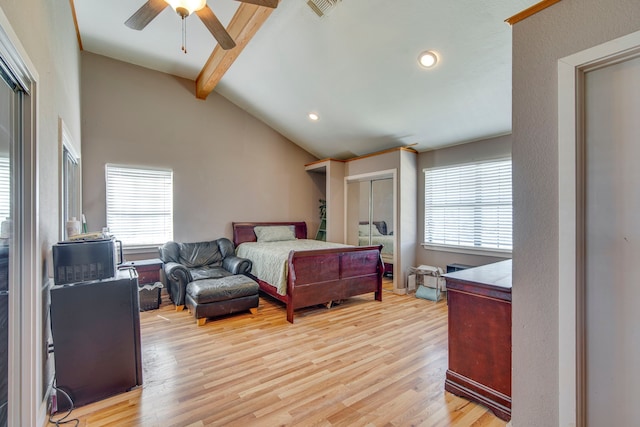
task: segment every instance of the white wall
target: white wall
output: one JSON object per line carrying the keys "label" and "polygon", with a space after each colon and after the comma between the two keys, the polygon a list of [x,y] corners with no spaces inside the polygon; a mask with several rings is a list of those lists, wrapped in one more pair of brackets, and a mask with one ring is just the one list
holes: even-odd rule
{"label": "white wall", "polygon": [[513,374],[512,378],[513,400],[512,423],[514,427],[558,425],[558,288],[558,98],[557,87],[558,59],[597,45],[640,29],[640,2],[636,0],[564,0],[513,26],[513,139],[514,221],[513,288]]}
{"label": "white wall", "polygon": [[[507,157],[511,157],[511,147],[512,135],[508,135],[489,139],[420,153],[418,157],[417,200],[418,217],[417,230],[417,243],[424,242],[424,195],[425,187],[423,170],[426,168],[455,165],[476,161],[481,161]],[[478,266],[500,261],[507,259],[502,257],[469,254],[436,250],[422,247],[419,243],[416,247],[416,261],[418,265],[428,265],[441,267],[446,272],[446,265],[456,263],[474,266]]]}
{"label": "white wall", "polygon": [[336,161],[329,161],[327,165],[326,178],[326,198],[327,204],[326,208],[327,222],[327,240],[335,242],[344,242],[344,214],[345,204],[344,200],[345,194],[344,182],[345,170],[345,163]]}
{"label": "white wall", "polygon": [[[399,157],[400,165],[398,176],[398,212],[397,217],[396,232],[400,234],[400,253],[399,251],[400,259],[396,253],[396,259],[401,271],[397,271],[395,264],[394,266],[394,287],[403,289],[406,288],[406,274],[410,266],[416,266],[416,253],[415,248],[418,243],[417,236],[417,196],[416,198],[418,173],[417,168],[418,155],[412,152],[406,151],[400,151]],[[396,280],[400,280],[399,284]]]}
{"label": "white wall", "polygon": [[65,1],[26,0],[18,1],[0,0],[0,6],[27,57],[37,74],[36,105],[37,146],[36,150],[38,197],[38,240],[25,243],[35,249],[39,255],[36,264],[43,266],[37,273],[37,283],[24,283],[23,287],[34,289],[35,301],[25,301],[22,315],[34,323],[30,334],[23,336],[24,348],[22,361],[26,364],[31,384],[24,384],[24,395],[12,397],[24,405],[32,403],[24,397],[33,392],[36,406],[24,409],[33,418],[25,420],[23,425],[33,425],[43,423],[45,418],[41,401],[51,378],[52,372],[51,358],[46,357],[46,332],[48,319],[47,294],[46,290],[47,276],[46,256],[52,244],[58,242],[59,230],[59,200],[58,181],[59,167],[58,122],[60,117],[64,120],[77,151],[80,152],[80,113],[79,52],[69,2]]}
{"label": "white wall", "polygon": [[90,230],[100,230],[106,223],[104,166],[109,163],[168,168],[174,171],[174,239],[182,242],[206,240],[225,236],[232,238],[232,221],[307,221],[309,235],[314,236],[316,230],[310,224],[318,224],[318,201],[322,193],[304,165],[317,159],[263,123],[214,92],[204,101],[194,97],[194,82],[86,52],[82,56],[83,184],[83,207]]}
{"label": "white wall", "polygon": [[416,170],[417,156],[415,152],[403,149],[399,149],[370,156],[365,156],[347,162],[345,176],[350,177],[366,174],[373,174],[377,172],[392,170],[396,170],[396,195],[397,205],[396,221],[394,234],[398,236],[397,240],[398,244],[394,251],[395,258],[394,269],[394,288],[404,289],[406,283],[405,274],[409,267],[415,265],[416,225],[416,195],[417,187],[416,180],[417,174]]}

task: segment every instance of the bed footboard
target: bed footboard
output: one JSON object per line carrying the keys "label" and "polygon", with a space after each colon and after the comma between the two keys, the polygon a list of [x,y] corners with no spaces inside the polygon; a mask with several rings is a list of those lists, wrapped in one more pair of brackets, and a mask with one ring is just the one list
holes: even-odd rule
{"label": "bed footboard", "polygon": [[288,260],[288,272],[287,293],[288,297],[287,308],[287,320],[293,324],[293,313],[296,309],[343,299],[367,293],[374,292],[376,300],[381,301],[382,297],[382,277],[384,270],[381,258],[381,246],[372,246],[341,248],[304,251],[292,251]]}

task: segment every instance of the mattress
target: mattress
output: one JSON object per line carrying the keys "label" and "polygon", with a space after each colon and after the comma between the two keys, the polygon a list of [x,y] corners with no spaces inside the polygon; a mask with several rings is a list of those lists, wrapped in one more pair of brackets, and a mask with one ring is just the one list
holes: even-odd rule
{"label": "mattress", "polygon": [[359,236],[359,246],[378,245],[383,245],[381,253],[384,254],[392,255],[394,251],[394,235],[375,235],[371,236],[371,241],[369,242],[369,238],[368,234],[367,236]]}
{"label": "mattress", "polygon": [[251,274],[276,288],[279,295],[286,295],[287,285],[287,264],[289,253],[293,250],[297,251],[323,249],[345,247],[349,247],[350,245],[306,239],[298,239],[294,240],[269,242],[246,242],[239,245],[236,251],[237,256],[251,260],[253,265],[252,266]]}

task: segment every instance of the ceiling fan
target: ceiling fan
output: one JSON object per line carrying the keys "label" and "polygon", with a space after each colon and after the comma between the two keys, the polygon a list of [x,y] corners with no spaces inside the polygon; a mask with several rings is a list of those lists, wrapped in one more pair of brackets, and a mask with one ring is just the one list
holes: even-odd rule
{"label": "ceiling fan", "polygon": [[[186,54],[186,49],[184,41],[185,35],[184,19],[194,12],[195,12],[217,41],[220,46],[225,50],[232,49],[236,45],[234,41],[228,33],[223,25],[206,3],[206,0],[149,0],[130,17],[125,21],[125,25],[130,28],[136,30],[142,30],[161,12],[170,4],[173,8],[182,19],[183,23],[183,45],[182,49]],[[276,8],[278,4],[278,0],[235,0],[242,2],[272,8]]]}

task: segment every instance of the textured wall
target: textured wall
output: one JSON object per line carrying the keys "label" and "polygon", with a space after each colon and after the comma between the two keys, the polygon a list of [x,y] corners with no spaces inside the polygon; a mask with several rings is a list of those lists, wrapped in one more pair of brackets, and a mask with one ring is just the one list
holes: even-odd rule
{"label": "textured wall", "polygon": [[83,209],[86,213],[89,230],[100,230],[106,222],[104,165],[108,163],[168,168],[174,171],[174,239],[180,241],[200,241],[224,236],[232,238],[232,221],[308,221],[310,235],[314,235],[318,222],[318,200],[321,194],[311,175],[305,171],[304,165],[317,159],[263,123],[214,92],[204,101],[196,99],[193,93],[194,82],[86,52],[82,54],[83,194]]}
{"label": "textured wall", "polygon": [[21,358],[23,365],[23,396],[12,396],[14,402],[21,402],[25,416],[21,425],[44,425],[45,416],[41,403],[53,374],[52,359],[47,356],[46,345],[48,321],[47,290],[47,256],[52,244],[59,240],[59,193],[58,189],[59,159],[58,127],[59,119],[64,121],[77,152],[80,152],[80,67],[79,52],[69,2],[65,1],[25,0],[20,1],[0,0],[0,6],[3,15],[0,20],[11,41],[18,44],[17,49],[32,72],[36,74],[36,146],[37,178],[38,240],[24,242],[25,250],[37,253],[34,263],[42,267],[34,275],[35,283],[23,283],[23,305],[17,309],[22,317],[23,336]]}
{"label": "textured wall", "polygon": [[513,297],[513,406],[512,423],[514,427],[558,425],[558,242],[558,124],[557,61],[561,58],[635,31],[640,30],[640,2],[636,0],[564,0],[513,26],[513,149],[514,208]]}

